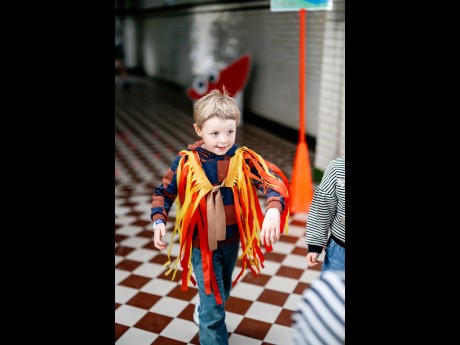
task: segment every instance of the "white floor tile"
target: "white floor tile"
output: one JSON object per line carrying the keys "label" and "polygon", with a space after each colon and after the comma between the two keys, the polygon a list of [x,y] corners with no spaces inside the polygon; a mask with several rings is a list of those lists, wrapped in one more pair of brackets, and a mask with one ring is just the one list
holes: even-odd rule
{"label": "white floor tile", "polygon": [[283,306],[283,308],[296,311],[298,307],[297,306],[299,301],[302,297],[302,295],[298,294],[290,294],[288,298]]}
{"label": "white floor tile", "polygon": [[[199,296],[197,291],[197,294],[194,296],[190,302],[193,304],[196,304],[199,299]],[[197,289],[195,286],[194,288],[197,290]]]}
{"label": "white floor tile", "polygon": [[115,255],[115,266],[119,263],[124,260],[124,257],[121,256]]}
{"label": "white floor tile", "polygon": [[140,291],[144,292],[161,296],[165,296],[166,295],[178,285],[178,283],[162,279],[153,279],[143,286],[140,290]]}
{"label": "white floor tile", "polygon": [[137,226],[124,226],[120,228],[115,232],[119,235],[132,236],[134,236],[144,230],[141,227]]}
{"label": "white floor tile", "polygon": [[263,321],[270,323],[274,323],[282,309],[281,307],[275,306],[264,302],[254,301],[246,313],[245,316],[256,320]]}
{"label": "white floor tile", "polygon": [[176,298],[164,297],[155,304],[149,310],[155,313],[164,315],[172,317],[177,317],[185,308],[189,303],[188,301],[184,301]]}
{"label": "white floor tile", "polygon": [[135,328],[132,327],[125,332],[115,343],[117,345],[150,345],[159,335],[149,332],[145,331],[141,329]]}
{"label": "white floor tile", "polygon": [[230,332],[234,332],[235,330],[238,326],[243,318],[243,315],[233,313],[229,312],[226,312],[226,319],[227,331]]}
{"label": "white floor tile", "polygon": [[266,342],[274,344],[278,344],[289,345],[293,344],[292,337],[293,339],[293,332],[292,328],[281,325],[275,324],[273,324],[270,329],[265,338],[264,337],[264,342]]}
{"label": "white floor tile", "polygon": [[290,254],[294,248],[294,244],[289,243],[285,242],[277,242],[273,247],[273,251],[274,253],[285,254]]}
{"label": "white floor tile", "polygon": [[306,270],[308,267],[307,260],[306,262],[306,257],[302,255],[298,255],[292,254],[287,256],[286,256],[282,263],[283,266],[287,266],[299,269]]}
{"label": "white floor tile", "polygon": [[261,345],[262,343],[262,341],[244,336],[234,333],[230,335],[229,340],[229,345]]}
{"label": "white floor tile", "polygon": [[[235,268],[232,274],[232,283],[240,273],[241,271],[241,267],[235,267]],[[247,274],[253,274],[249,272],[250,271],[246,269],[241,275],[239,279],[237,284],[242,281]]]}
{"label": "white floor tile", "polygon": [[125,215],[125,214],[130,212],[131,210],[132,209],[128,207],[116,206],[115,209],[115,214],[120,217]]}
{"label": "white floor tile", "polygon": [[[121,205],[125,203],[125,199],[123,198],[121,198],[117,195],[121,194],[121,192],[120,188],[116,186],[115,189],[115,210],[117,210],[117,208],[122,208],[122,206]],[[114,159],[117,161],[117,158]]]}
{"label": "white floor tile", "polygon": [[133,271],[133,273],[139,275],[151,278],[155,278],[165,270],[165,269],[166,268],[159,264],[146,262],[140,265]]}
{"label": "white floor tile", "polygon": [[138,322],[148,311],[144,309],[139,308],[127,305],[122,305],[116,309],[115,312],[115,322],[124,325],[128,326],[132,326]]}
{"label": "white floor tile", "polygon": [[262,292],[264,288],[260,286],[257,286],[253,284],[249,284],[241,281],[239,281],[231,290],[230,296],[237,297],[248,300],[255,300],[259,297]]}
{"label": "white floor tile", "polygon": [[[139,175],[141,176],[139,177],[145,181],[150,181],[154,180],[155,176],[154,174],[148,171],[143,170]],[[150,208],[149,206],[148,211],[147,215],[148,213],[149,215]]]}
{"label": "white floor tile", "polygon": [[297,246],[302,248],[306,248],[305,237],[304,235],[303,237],[299,237],[299,238],[295,244]]}
{"label": "white floor tile", "polygon": [[150,205],[152,200],[152,196],[148,195],[136,195],[131,197],[130,196],[130,201],[141,204],[147,205],[147,206],[150,211]]}
{"label": "white floor tile", "polygon": [[279,269],[281,265],[280,263],[268,260],[265,260],[264,263],[265,268],[262,268],[261,273],[272,276],[276,274],[276,273]]}
{"label": "white floor tile", "polygon": [[149,239],[142,237],[130,237],[118,243],[120,244],[120,245],[128,247],[138,248],[142,247],[151,241]]}
{"label": "white floor tile", "polygon": [[138,212],[142,212],[140,213],[146,214],[146,217],[150,215],[151,207],[151,200],[148,201],[143,204],[140,204],[134,207],[133,209]]}
{"label": "white floor tile", "polygon": [[[175,242],[172,247],[171,252],[171,256],[173,256],[178,257],[180,250],[180,244],[177,242]],[[169,247],[168,245],[168,249],[169,251]]]}
{"label": "white floor tile", "polygon": [[168,325],[160,334],[165,337],[175,339],[179,341],[188,342],[198,333],[198,327],[194,322],[176,318],[171,321]]}
{"label": "white floor tile", "polygon": [[117,284],[119,283],[128,277],[131,273],[127,271],[118,269],[115,268],[115,284]]}
{"label": "white floor tile", "polygon": [[159,254],[159,251],[147,249],[139,248],[135,250],[134,250],[126,256],[126,259],[128,259],[136,261],[147,262]]}
{"label": "white floor tile", "polygon": [[316,279],[320,277],[321,271],[309,269],[307,269],[301,276],[299,279],[299,281],[307,283],[311,283]]}
{"label": "white floor tile", "polygon": [[124,286],[119,285],[115,286],[115,302],[123,304],[127,302],[138,293],[138,291],[140,290]]}
{"label": "white floor tile", "polygon": [[272,276],[265,286],[266,288],[270,289],[287,293],[291,293],[295,288],[297,286],[298,282],[297,280],[285,277],[276,276]]}
{"label": "white floor tile", "polygon": [[127,226],[136,220],[136,217],[130,216],[121,216],[123,217],[119,217],[116,219],[116,223],[119,224],[126,226]]}

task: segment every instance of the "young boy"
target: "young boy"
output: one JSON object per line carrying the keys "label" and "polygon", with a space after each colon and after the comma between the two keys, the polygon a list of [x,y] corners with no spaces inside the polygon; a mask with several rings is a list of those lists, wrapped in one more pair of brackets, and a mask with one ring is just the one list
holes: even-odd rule
{"label": "young boy", "polygon": [[[167,275],[174,269],[173,280],[180,261],[182,269],[182,290],[187,290],[189,281],[198,286],[200,308],[199,313],[199,339],[201,345],[228,345],[228,336],[225,320],[225,304],[230,294],[230,290],[247,267],[257,276],[265,260],[258,241],[269,251],[280,238],[289,217],[289,184],[283,173],[274,165],[266,161],[256,153],[246,147],[239,147],[235,144],[236,130],[241,116],[235,99],[230,97],[225,88],[221,91],[213,90],[195,102],[194,109],[194,129],[201,139],[179,153],[164,176],[161,184],[154,192],[151,208],[151,219],[154,223],[154,246],[159,249],[166,249],[166,243],[161,240],[166,233],[165,223],[172,204],[176,200],[176,221],[168,254],[169,259],[174,236],[177,232],[180,240],[179,255],[166,273]],[[232,283],[232,274],[237,260],[240,242],[242,247],[242,270]],[[257,196],[257,188],[267,197],[265,217],[263,216]],[[193,269],[196,280],[191,275]]]}

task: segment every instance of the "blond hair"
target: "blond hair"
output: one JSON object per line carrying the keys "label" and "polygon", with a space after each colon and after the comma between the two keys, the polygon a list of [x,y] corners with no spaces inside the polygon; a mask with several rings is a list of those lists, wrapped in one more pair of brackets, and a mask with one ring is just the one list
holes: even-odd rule
{"label": "blond hair", "polygon": [[240,119],[240,111],[238,107],[237,102],[234,98],[230,96],[224,86],[221,93],[218,89],[214,89],[207,94],[196,101],[194,105],[194,120],[197,127],[201,129],[204,122],[210,118],[215,116],[224,120],[235,120],[238,126]]}

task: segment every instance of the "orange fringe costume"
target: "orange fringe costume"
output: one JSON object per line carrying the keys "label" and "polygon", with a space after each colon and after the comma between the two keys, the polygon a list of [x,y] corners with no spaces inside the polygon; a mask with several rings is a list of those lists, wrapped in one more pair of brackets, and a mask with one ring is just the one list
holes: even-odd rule
{"label": "orange fringe costume", "polygon": [[[217,304],[222,304],[212,263],[212,252],[208,247],[207,217],[201,217],[200,214],[207,215],[206,196],[215,190],[202,169],[197,151],[182,150],[179,154],[183,155],[177,169],[177,179],[178,195],[176,199],[176,221],[167,255],[169,260],[163,266],[172,266],[164,275],[168,275],[174,270],[171,280],[174,280],[180,262],[183,271],[181,291],[188,291],[188,282],[197,283],[192,276],[193,267],[191,263],[192,243],[192,238],[195,227],[198,228],[206,295],[214,291]],[[264,216],[261,210],[256,191],[251,179],[257,179],[276,191],[284,198],[285,206],[280,215],[280,233],[288,232],[288,221],[290,210],[290,185],[286,177],[276,165],[266,161],[259,155],[244,146],[237,149],[234,156],[230,160],[227,176],[222,186],[232,188],[242,251],[238,259],[242,260],[242,269],[231,285],[234,286],[246,268],[249,268],[254,276],[258,275],[265,259],[260,247],[260,232]],[[179,235],[180,244],[179,255],[172,264],[170,257],[175,234]],[[252,173],[248,164],[245,160],[250,160],[256,168],[260,178]],[[272,246],[265,245],[267,252],[272,251]],[[282,178],[282,181],[272,174],[269,169]]]}

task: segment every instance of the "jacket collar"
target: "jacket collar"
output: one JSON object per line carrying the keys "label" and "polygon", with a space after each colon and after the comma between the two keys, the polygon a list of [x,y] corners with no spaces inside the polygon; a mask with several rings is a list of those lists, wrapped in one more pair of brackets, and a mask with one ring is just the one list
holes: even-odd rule
{"label": "jacket collar", "polygon": [[[221,156],[215,155],[215,154],[201,147],[202,144],[204,143],[203,140],[199,140],[194,143],[188,145],[188,149],[192,151],[197,151],[201,157],[206,158],[210,158],[223,157]],[[224,156],[230,157],[234,156],[235,152],[239,147],[238,147],[235,143],[227,152]]]}

